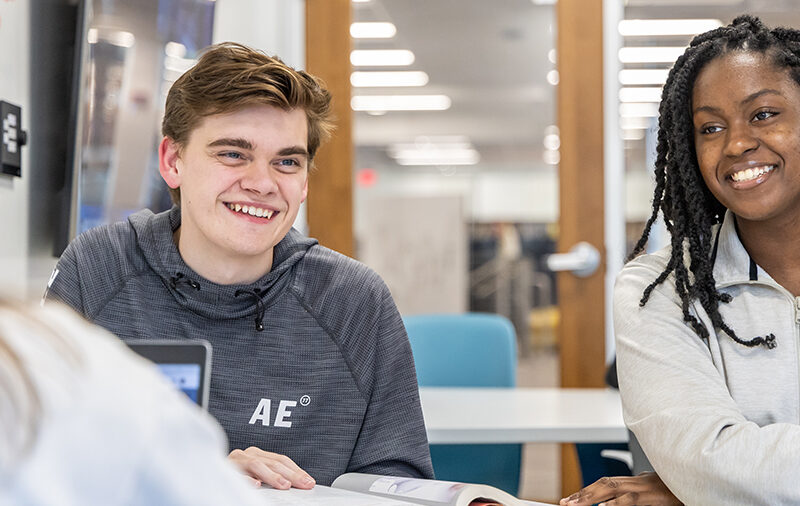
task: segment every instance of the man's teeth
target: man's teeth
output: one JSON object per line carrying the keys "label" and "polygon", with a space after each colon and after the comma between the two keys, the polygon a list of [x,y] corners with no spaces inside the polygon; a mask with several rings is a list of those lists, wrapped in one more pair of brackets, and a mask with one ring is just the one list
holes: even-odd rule
{"label": "man's teeth", "polygon": [[252,206],[241,205],[237,203],[238,204],[227,204],[228,208],[236,212],[240,212],[244,214],[248,214],[252,216],[259,217],[265,217],[269,220],[275,212],[273,211]]}
{"label": "man's teeth", "polygon": [[732,174],[731,177],[734,181],[739,182],[747,181],[755,179],[762,175],[772,171],[775,167],[773,164],[768,166],[762,166],[754,168],[749,168]]}

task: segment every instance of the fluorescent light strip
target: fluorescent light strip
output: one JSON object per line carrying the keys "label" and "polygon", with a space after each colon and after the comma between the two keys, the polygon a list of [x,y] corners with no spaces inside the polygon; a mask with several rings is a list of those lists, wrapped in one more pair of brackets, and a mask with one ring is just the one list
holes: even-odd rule
{"label": "fluorescent light strip", "polygon": [[355,66],[403,66],[412,64],[416,58],[410,50],[352,50],[350,56],[351,64]]}
{"label": "fluorescent light strip", "polygon": [[674,63],[685,51],[686,47],[624,47],[619,50],[618,55],[620,62],[625,63]]}
{"label": "fluorescent light strip", "polygon": [[658,117],[658,104],[652,103],[622,103],[620,106],[620,115],[622,118],[637,117]]}
{"label": "fluorescent light strip", "polygon": [[351,98],[351,108],[355,111],[397,111],[406,110],[410,111],[415,110],[445,110],[449,109],[451,105],[451,101],[449,97],[444,95],[358,95]]}
{"label": "fluorescent light strip", "polygon": [[428,83],[429,77],[425,72],[419,71],[400,71],[372,72],[356,71],[351,74],[350,80],[352,87],[408,87],[423,86]]}
{"label": "fluorescent light strip", "polygon": [[359,39],[370,38],[375,38],[382,39],[395,37],[396,29],[395,25],[389,22],[356,22],[351,24],[350,29],[350,33],[351,37]]}
{"label": "fluorescent light strip", "polygon": [[645,130],[657,126],[657,120],[652,117],[620,117],[620,128],[624,130],[628,130],[641,129]]}
{"label": "fluorescent light strip", "polygon": [[619,72],[619,82],[623,85],[663,85],[668,77],[669,69],[624,69]]}
{"label": "fluorescent light strip", "polygon": [[619,100],[622,102],[653,102],[658,103],[661,101],[662,87],[624,87],[619,89]]}
{"label": "fluorescent light strip", "polygon": [[619,21],[618,27],[619,33],[623,36],[659,36],[682,35],[694,35],[708,31],[722,26],[722,22],[718,19],[628,19]]}
{"label": "fluorescent light strip", "polygon": [[476,165],[480,160],[480,155],[475,149],[455,149],[438,148],[434,149],[422,149],[396,153],[393,157],[399,165],[408,166],[433,165]]}

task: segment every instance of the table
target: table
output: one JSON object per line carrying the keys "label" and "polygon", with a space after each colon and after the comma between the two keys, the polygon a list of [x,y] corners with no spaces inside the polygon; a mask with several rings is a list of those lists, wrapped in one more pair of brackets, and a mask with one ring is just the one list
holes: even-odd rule
{"label": "table", "polygon": [[628,433],[623,421],[619,392],[611,389],[521,388],[444,388],[423,387],[419,390],[429,443],[508,443],[553,442],[573,443],[586,442],[628,442]]}

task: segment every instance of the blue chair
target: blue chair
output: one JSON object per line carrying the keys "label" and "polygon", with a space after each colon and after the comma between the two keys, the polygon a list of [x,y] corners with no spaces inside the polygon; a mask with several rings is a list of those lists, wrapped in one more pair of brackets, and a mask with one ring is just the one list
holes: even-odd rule
{"label": "blue chair", "polygon": [[[468,313],[407,316],[404,320],[412,348],[419,386],[424,387],[514,387],[516,383],[517,352],[515,330],[507,318],[494,314]],[[431,444],[430,449],[436,478],[442,480],[489,484],[517,496],[519,490],[522,444]]]}

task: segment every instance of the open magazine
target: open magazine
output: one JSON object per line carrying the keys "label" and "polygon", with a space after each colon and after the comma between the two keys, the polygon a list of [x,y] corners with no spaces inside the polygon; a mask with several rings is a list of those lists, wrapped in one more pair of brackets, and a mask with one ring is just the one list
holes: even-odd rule
{"label": "open magazine", "polygon": [[347,473],[338,477],[330,487],[316,486],[311,490],[292,489],[288,490],[262,489],[262,493],[269,498],[269,504],[285,506],[293,505],[360,506],[415,506],[419,505],[432,506],[546,506],[546,504],[520,500],[503,491],[492,486],[415,478],[398,477],[356,473]]}

